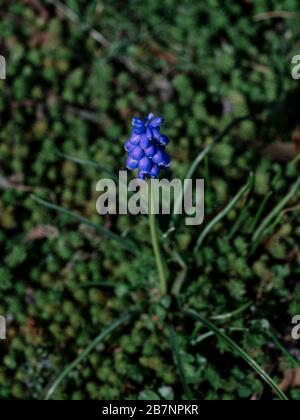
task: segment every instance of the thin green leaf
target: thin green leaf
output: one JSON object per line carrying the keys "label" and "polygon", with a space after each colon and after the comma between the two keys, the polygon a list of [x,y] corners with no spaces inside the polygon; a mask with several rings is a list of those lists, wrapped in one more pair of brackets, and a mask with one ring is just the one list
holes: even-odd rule
{"label": "thin green leaf", "polygon": [[178,272],[175,278],[171,291],[172,294],[176,296],[179,296],[182,288],[187,276],[188,270],[189,269],[184,268]]}
{"label": "thin green leaf", "polygon": [[248,302],[239,308],[229,313],[217,315],[210,318],[213,320],[221,320],[219,321],[230,319],[238,315],[239,315],[251,307],[252,303],[253,302]]}
{"label": "thin green leaf", "polygon": [[[192,164],[189,171],[186,176],[185,179],[191,179],[196,169],[200,163],[210,151],[212,149],[213,143],[212,143],[206,147],[197,157]],[[175,202],[174,209],[174,213],[172,217],[172,225],[173,227],[178,216],[178,212],[180,208],[183,198],[185,195],[188,184],[185,184],[185,188],[182,194],[179,194]]]}
{"label": "thin green leaf", "polygon": [[57,389],[61,384],[74,369],[95,349],[97,345],[105,339],[111,333],[132,318],[132,314],[127,314],[120,319],[114,322],[95,338],[85,350],[69,365],[68,365],[54,382],[48,391],[45,400],[50,400],[52,396]]}
{"label": "thin green leaf", "polygon": [[297,180],[293,185],[288,193],[279,203],[269,214],[263,221],[260,225],[256,230],[252,237],[253,245],[252,250],[257,248],[257,247],[261,240],[266,229],[284,208],[295,195],[299,190],[300,186],[300,178],[299,176]]}
{"label": "thin green leaf", "polygon": [[234,351],[260,376],[265,383],[269,385],[280,400],[288,400],[287,396],[285,395],[279,387],[273,380],[257,363],[254,359],[253,359],[235,342],[224,332],[220,330],[217,326],[196,312],[192,310],[187,310],[186,313],[189,316],[200,322],[204,325],[218,337],[228,344],[231,348]]}
{"label": "thin green leaf", "polygon": [[47,208],[69,216],[75,220],[79,222],[87,225],[95,229],[95,231],[101,235],[105,236],[117,242],[121,246],[128,251],[136,255],[138,251],[135,245],[130,241],[112,232],[106,228],[91,221],[80,215],[76,213],[51,203],[40,198],[32,194],[31,196],[32,200],[41,205]]}
{"label": "thin green leaf", "polygon": [[63,159],[68,160],[77,164],[84,166],[89,166],[95,169],[102,171],[108,175],[118,183],[119,179],[117,175],[112,171],[104,165],[101,164],[92,160],[86,159],[82,159],[78,157],[62,153],[63,152],[57,151],[56,152],[57,156]]}
{"label": "thin green leaf", "polygon": [[199,236],[195,247],[195,252],[197,252],[200,247],[203,243],[207,236],[211,231],[233,208],[246,192],[252,188],[254,182],[254,178],[253,174],[251,174],[246,185],[241,189],[238,193],[226,207],[222,212],[221,212],[210,222]]}
{"label": "thin green leaf", "polygon": [[253,233],[264,211],[269,201],[273,194],[273,193],[271,190],[264,198],[253,220],[249,229],[249,233]]}
{"label": "thin green leaf", "polygon": [[240,213],[240,214],[236,221],[233,225],[228,235],[227,236],[228,241],[231,241],[237,233],[245,224],[249,217],[249,210],[246,205],[245,206]]}
{"label": "thin green leaf", "polygon": [[[191,343],[193,346],[199,344],[203,342],[209,338],[215,335],[215,333],[210,331],[204,334],[203,334],[195,339],[192,340]],[[230,327],[229,326],[228,331],[233,332],[247,332],[250,330],[246,328]],[[219,330],[225,333],[225,330],[223,328]]]}
{"label": "thin green leaf", "polygon": [[260,243],[260,242],[264,237],[271,236],[272,234],[281,223],[282,225],[282,220],[284,216],[288,213],[299,212],[300,208],[300,204],[290,209],[285,209],[281,211],[265,230],[262,235],[256,242],[251,249],[251,253],[255,252],[258,247]]}
{"label": "thin green leaf", "polygon": [[[215,144],[219,143],[236,125],[251,118],[251,116],[247,115],[249,116],[244,116],[234,119],[230,124],[226,126],[222,132],[215,137],[213,141],[200,152],[193,162],[190,168],[185,177],[185,179],[191,179],[193,176],[196,170],[199,165],[208,154],[211,150]],[[182,194],[178,195],[178,196],[175,202],[174,209],[174,213],[171,219],[170,226],[174,226],[175,224],[182,201],[186,193],[186,189],[185,189]],[[189,187],[187,186],[187,184],[185,188]]]}
{"label": "thin green leaf", "polygon": [[[117,183],[127,188],[128,190],[128,186],[127,183],[121,178],[123,177],[118,177],[118,175],[105,166],[99,163],[92,160],[87,159],[83,159],[70,155],[59,152],[61,151],[56,151],[56,153],[59,157],[73,162],[83,166],[89,166],[96,169],[101,171],[106,174]],[[141,200],[141,204],[144,206],[144,210],[148,208],[147,200],[146,202],[145,197],[141,197],[140,202]],[[128,192],[130,196],[134,194],[133,192]],[[143,216],[145,216],[144,213]]]}
{"label": "thin green leaf", "polygon": [[170,338],[171,344],[178,369],[179,374],[182,385],[185,393],[189,400],[193,400],[192,396],[191,391],[188,385],[182,360],[180,350],[178,343],[177,336],[175,330],[172,325],[169,328],[170,334]]}
{"label": "thin green leaf", "polygon": [[284,346],[279,340],[275,334],[271,330],[267,332],[267,334],[272,340],[278,349],[285,355],[286,359],[290,361],[291,362],[293,367],[298,368],[300,368],[300,363]]}

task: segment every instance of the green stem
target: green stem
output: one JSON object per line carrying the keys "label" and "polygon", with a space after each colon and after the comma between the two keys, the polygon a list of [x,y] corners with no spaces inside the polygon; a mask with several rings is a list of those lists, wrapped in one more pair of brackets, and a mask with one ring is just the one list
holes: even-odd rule
{"label": "green stem", "polygon": [[167,292],[167,276],[164,263],[162,257],[160,249],[158,237],[158,233],[156,219],[154,211],[154,198],[151,189],[151,182],[149,182],[149,221],[151,237],[152,245],[155,257],[160,283],[160,289],[161,295],[165,295]]}
{"label": "green stem", "polygon": [[266,372],[259,366],[255,360],[250,356],[234,341],[222,330],[219,329],[216,325],[193,310],[186,310],[185,313],[189,316],[200,322],[204,325],[219,338],[225,342],[234,351],[263,379],[263,381],[269,385],[280,400],[288,400],[287,396],[284,393],[280,388]]}

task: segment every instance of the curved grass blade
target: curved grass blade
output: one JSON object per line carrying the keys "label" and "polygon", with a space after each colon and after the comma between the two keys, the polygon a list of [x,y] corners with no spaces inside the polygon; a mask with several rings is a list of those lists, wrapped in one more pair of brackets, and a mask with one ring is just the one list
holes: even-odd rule
{"label": "curved grass blade", "polygon": [[174,355],[177,365],[180,378],[185,393],[189,400],[193,400],[192,395],[190,389],[188,385],[182,360],[178,343],[177,336],[175,330],[173,326],[169,326],[168,328],[170,332],[170,338],[171,344],[174,354]]}
{"label": "curved grass blade", "polygon": [[[185,178],[186,179],[191,179],[196,169],[200,163],[210,151],[212,149],[213,143],[212,143],[206,147],[196,158],[192,164],[190,169]],[[171,221],[171,225],[169,226],[174,226],[176,220],[178,216],[178,212],[181,205],[182,200],[186,193],[187,184],[185,184],[186,186],[184,189],[183,194],[179,194],[175,202],[174,207],[174,213]]]}
{"label": "curved grass blade", "polygon": [[50,0],[60,14],[64,16],[74,24],[79,31],[86,33],[92,38],[107,51],[107,58],[111,57],[116,59],[126,67],[128,71],[135,74],[139,73],[138,68],[134,62],[125,55],[117,54],[114,53],[114,49],[116,42],[112,43],[107,39],[99,31],[92,27],[89,23],[82,20],[82,16],[80,16],[76,13],[69,7],[59,0]]}
{"label": "curved grass blade", "polygon": [[115,173],[105,166],[99,163],[92,160],[86,159],[82,159],[78,157],[62,153],[63,152],[57,151],[56,150],[56,155],[61,158],[67,160],[71,161],[77,164],[84,166],[89,166],[98,170],[102,171],[108,175],[117,182],[120,181],[118,177]]}
{"label": "curved grass blade", "polygon": [[[195,339],[194,338],[191,342],[192,346],[197,345],[203,342],[209,338],[215,335],[214,332],[213,332],[210,331],[204,334],[203,334]],[[249,332],[249,329],[246,328],[230,327],[227,329],[232,332]],[[223,328],[219,330],[225,333],[225,330]]]}
{"label": "curved grass blade", "polygon": [[120,319],[116,321],[108,327],[92,341],[88,347],[69,365],[67,366],[55,381],[48,391],[45,400],[50,400],[52,396],[59,386],[66,378],[77,366],[79,364],[86,358],[91,351],[93,351],[98,344],[111,333],[132,318],[132,314],[127,314]]}
{"label": "curved grass blade", "polygon": [[285,347],[280,341],[275,334],[271,330],[267,332],[267,334],[272,340],[277,348],[285,355],[286,359],[290,361],[293,367],[298,368],[300,368],[300,363]]}
{"label": "curved grass blade", "polygon": [[[185,177],[185,179],[191,179],[200,163],[201,163],[211,150],[215,144],[219,142],[238,124],[251,118],[252,116],[249,115],[236,118],[229,124],[225,127],[223,131],[215,137],[213,141],[203,150],[201,151],[193,162],[190,168]],[[186,192],[187,184],[182,194],[178,195],[174,205],[174,213],[171,219],[170,227],[174,226],[178,215],[177,213],[181,205],[184,196],[185,196]]]}
{"label": "curved grass blade", "polygon": [[299,190],[300,186],[300,178],[299,176],[297,180],[293,185],[288,193],[279,203],[269,214],[263,221],[256,230],[252,237],[253,245],[252,250],[257,248],[263,236],[263,234],[266,229],[270,224],[278,215],[283,209]]}
{"label": "curved grass blade", "polygon": [[[266,229],[262,235],[261,239],[266,236],[271,236],[272,234],[276,229],[282,222],[283,217],[288,213],[289,213],[299,212],[300,208],[300,205],[296,205],[295,207],[288,209],[284,209],[277,215],[275,219]],[[258,246],[259,246],[259,242],[258,241],[255,245],[255,251]]]}
{"label": "curved grass blade", "polygon": [[50,0],[50,2],[54,5],[57,10],[74,24],[76,25],[77,29],[82,30],[80,31],[88,32],[89,35],[104,48],[109,48],[110,44],[108,40],[98,31],[90,27],[87,23],[82,21],[82,17],[75,13],[74,11],[59,0]]}
{"label": "curved grass blade", "polygon": [[293,212],[300,209],[300,206],[297,206],[292,209],[285,211],[284,209],[276,216],[275,220],[271,222],[269,226],[268,226],[257,240],[252,246],[251,248],[250,255],[251,255],[256,251],[259,246],[261,242],[265,237],[272,236],[273,233],[280,224],[282,224],[282,219],[284,215],[288,212]]}
{"label": "curved grass blade", "polygon": [[264,198],[252,222],[250,227],[249,228],[249,232],[252,233],[253,233],[264,211],[269,201],[273,194],[273,193],[271,190]]}
{"label": "curved grass blade", "polygon": [[248,221],[249,219],[249,210],[247,206],[245,205],[236,221],[233,225],[228,235],[227,236],[227,240],[230,241],[231,241],[240,229],[245,225],[247,219]]}
{"label": "curved grass blade", "polygon": [[254,178],[253,174],[251,174],[246,185],[242,188],[229,204],[227,205],[225,209],[221,212],[210,222],[199,236],[194,251],[197,252],[207,236],[215,226],[217,224],[228,214],[247,191],[251,189],[254,183]]}
{"label": "curved grass blade", "polygon": [[224,332],[220,330],[217,326],[205,318],[200,315],[196,312],[192,310],[185,311],[187,315],[202,323],[204,325],[218,337],[228,344],[231,348],[234,351],[260,376],[266,384],[270,386],[279,399],[287,401],[288,399],[287,397],[269,375],[258,365],[256,361],[251,358],[245,351]]}
{"label": "curved grass blade", "polygon": [[[105,173],[106,174],[117,183],[127,188],[128,188],[127,183],[121,178],[123,177],[118,177],[115,173],[105,166],[99,163],[92,160],[87,159],[83,159],[70,155],[59,152],[61,151],[56,151],[56,153],[59,157],[73,162],[83,166],[89,166],[95,169],[97,169]],[[141,197],[141,204],[143,205],[144,209],[148,209],[147,202],[145,199],[145,197]],[[129,192],[129,196],[133,194],[133,192]]]}
{"label": "curved grass blade", "polygon": [[106,228],[93,222],[78,214],[74,212],[61,207],[40,198],[32,194],[31,196],[32,200],[41,205],[47,208],[69,216],[75,220],[79,222],[87,225],[93,228],[96,232],[113,240],[117,242],[121,246],[128,251],[136,255],[140,253],[134,243],[112,232]]}
{"label": "curved grass blade", "polygon": [[239,308],[229,313],[217,315],[210,318],[213,320],[217,320],[221,321],[225,320],[230,319],[238,315],[239,315],[248,309],[252,306],[252,302],[250,301],[243,305]]}

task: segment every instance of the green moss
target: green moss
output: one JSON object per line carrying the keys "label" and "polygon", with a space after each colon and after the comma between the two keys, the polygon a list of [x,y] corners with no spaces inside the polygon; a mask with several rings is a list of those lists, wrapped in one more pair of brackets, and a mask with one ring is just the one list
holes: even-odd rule
{"label": "green moss", "polygon": [[[253,253],[252,249],[257,228],[286,195],[299,173],[298,165],[264,150],[275,140],[285,141],[288,151],[298,120],[299,84],[291,78],[290,52],[298,49],[299,27],[296,19],[268,18],[271,10],[298,11],[297,0],[255,0],[248,2],[165,0],[128,1],[125,8],[114,0],[107,0],[104,7],[94,2],[66,1],[66,5],[79,16],[80,24],[75,24],[58,14],[48,0],[40,8],[28,3],[4,1],[5,13],[0,22],[1,41],[8,63],[9,77],[0,84],[1,129],[0,134],[0,315],[7,317],[8,337],[0,353],[0,399],[42,399],[53,380],[113,321],[136,305],[145,312],[136,321],[121,328],[102,343],[65,380],[55,394],[56,399],[89,400],[167,398],[186,398],[171,349],[166,323],[173,323],[178,333],[183,364],[192,393],[199,399],[246,400],[257,394],[268,400],[273,397],[245,364],[228,351],[228,346],[212,337],[203,338],[204,328],[186,320],[181,310],[190,307],[210,317],[222,315],[216,324],[225,330],[269,372],[278,380],[282,377],[281,367],[282,351],[265,339],[262,319],[268,321],[288,349],[295,354],[297,345],[288,339],[291,317],[300,313],[299,265],[300,261],[298,192],[268,226]],[[171,140],[170,147],[173,163],[164,176],[184,178],[196,156],[236,117],[249,114],[254,117],[237,125],[213,147],[206,159],[196,168],[195,177],[205,178],[206,196],[205,221],[204,226],[186,227],[180,217],[175,230],[162,240],[162,248],[170,271],[169,286],[177,285],[178,294],[165,302],[158,300],[157,273],[151,247],[146,217],[110,216],[101,218],[95,211],[96,181],[108,175],[105,171],[60,158],[56,151],[95,161],[114,172],[124,168],[123,144],[129,131],[131,116],[148,114],[150,109],[165,116],[164,130]],[[30,197],[31,190],[53,202],[74,211],[136,242],[141,253],[137,259],[114,243],[84,226],[34,203]],[[227,205],[245,183],[251,171],[255,174],[255,187],[211,231],[195,257],[193,248],[201,232]],[[106,49],[88,34],[90,26],[100,32],[111,44]],[[252,301],[252,307],[222,321],[222,316],[242,307],[248,301]],[[168,230],[168,216],[159,220],[162,233]],[[260,204],[270,191],[272,195],[259,215]],[[291,390],[290,397],[300,399],[297,390]]]}

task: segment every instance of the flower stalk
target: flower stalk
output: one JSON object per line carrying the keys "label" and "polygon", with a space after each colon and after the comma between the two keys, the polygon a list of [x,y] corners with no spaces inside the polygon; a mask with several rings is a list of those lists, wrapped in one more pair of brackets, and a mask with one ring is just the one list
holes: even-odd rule
{"label": "flower stalk", "polygon": [[149,204],[148,202],[149,210],[149,221],[151,237],[152,245],[159,277],[160,292],[163,297],[167,292],[167,273],[165,263],[164,263],[160,248],[158,236],[157,222],[156,220],[153,192],[151,188],[151,180],[148,184]]}

